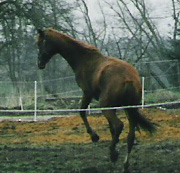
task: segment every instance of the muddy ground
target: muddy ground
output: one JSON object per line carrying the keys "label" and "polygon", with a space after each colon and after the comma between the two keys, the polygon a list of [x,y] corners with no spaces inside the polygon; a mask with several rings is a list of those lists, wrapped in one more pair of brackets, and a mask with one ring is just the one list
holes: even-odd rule
{"label": "muddy ground", "polygon": [[[103,116],[93,116],[89,117],[90,123],[100,136],[101,138],[99,143],[91,143],[82,121],[78,116],[70,117],[52,118],[47,121],[29,122],[4,120],[0,122],[0,172],[5,173],[25,173],[23,172],[32,173],[91,173],[121,173],[123,168],[123,161],[126,154],[126,139],[128,131],[128,125],[126,116],[121,113],[120,118],[125,123],[125,128],[121,136],[120,141],[117,147],[120,153],[119,159],[115,164],[110,161],[109,156],[110,134],[107,122]],[[160,125],[157,132],[152,137],[143,132],[139,133],[137,131],[137,145],[134,146],[131,156],[130,165],[130,172],[135,173],[180,173],[180,112],[176,110],[164,111],[157,109],[147,109],[142,112],[149,118]]]}

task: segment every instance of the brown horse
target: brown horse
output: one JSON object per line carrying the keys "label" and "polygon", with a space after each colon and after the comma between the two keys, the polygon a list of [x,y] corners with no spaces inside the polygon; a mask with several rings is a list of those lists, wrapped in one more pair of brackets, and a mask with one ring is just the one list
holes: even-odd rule
{"label": "brown horse", "polygon": [[[112,107],[132,105],[136,105],[140,104],[141,98],[141,87],[140,78],[138,73],[134,67],[124,61],[105,56],[95,47],[84,43],[62,33],[52,29],[48,29],[44,30],[38,30],[39,33],[38,38],[39,55],[38,56],[38,66],[40,69],[44,69],[46,65],[53,55],[58,54],[62,55],[67,61],[74,71],[77,83],[82,90],[83,94],[81,109],[86,109],[93,98],[99,100],[101,107]],[[135,136],[135,128],[141,128],[151,133],[152,133],[156,130],[155,125],[141,115],[137,108],[131,108],[125,109],[129,122],[129,130],[127,142],[128,144],[128,152],[124,162],[124,168],[128,170],[129,155],[131,151],[134,142]],[[112,137],[112,142],[110,146],[110,151],[111,161],[115,162],[118,158],[118,153],[116,150],[116,145],[119,141],[119,137],[123,129],[123,123],[116,115],[116,110],[104,110],[102,112],[106,118],[109,124]],[[90,135],[93,142],[97,142],[100,138],[90,126],[87,119],[85,111],[81,111],[80,114],[83,120],[86,127],[87,131]]]}

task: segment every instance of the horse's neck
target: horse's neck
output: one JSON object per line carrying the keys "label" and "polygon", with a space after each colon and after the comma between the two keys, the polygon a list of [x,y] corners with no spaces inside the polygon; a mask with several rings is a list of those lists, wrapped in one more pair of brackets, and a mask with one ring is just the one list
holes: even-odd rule
{"label": "horse's neck", "polygon": [[[89,48],[84,47],[73,39],[69,38],[70,37],[66,37],[63,39],[59,39],[59,41],[57,41],[58,47],[58,53],[64,57],[67,61],[68,63],[74,71],[75,72],[80,69],[82,65],[84,66],[88,66],[85,68],[89,68],[88,63],[89,61],[91,65],[92,64],[93,64],[94,59],[97,62],[97,58],[100,59],[104,56],[98,51],[92,51],[87,49]],[[94,65],[98,65],[96,64],[98,63],[94,63]]]}

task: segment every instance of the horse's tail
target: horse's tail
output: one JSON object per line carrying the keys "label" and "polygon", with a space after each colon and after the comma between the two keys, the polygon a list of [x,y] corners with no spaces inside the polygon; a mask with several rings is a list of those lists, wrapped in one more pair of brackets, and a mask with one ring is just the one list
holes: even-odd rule
{"label": "horse's tail", "polygon": [[[156,130],[156,125],[157,124],[153,123],[144,116],[139,112],[138,108],[129,108],[125,110],[127,112],[130,119],[135,123],[137,128],[142,128],[142,129],[151,133],[155,132]],[[125,88],[126,99],[125,97],[126,103],[124,104],[129,105],[138,105],[140,103],[141,97],[141,93],[138,93],[136,86],[133,83],[129,82],[125,84]]]}
{"label": "horse's tail", "polygon": [[156,128],[157,124],[153,123],[140,113],[138,109],[136,108],[130,108],[125,110],[127,111],[127,112],[130,119],[132,119],[132,120],[136,125],[136,126],[139,130],[139,127],[144,130],[150,132],[151,134],[155,132],[156,130]]}

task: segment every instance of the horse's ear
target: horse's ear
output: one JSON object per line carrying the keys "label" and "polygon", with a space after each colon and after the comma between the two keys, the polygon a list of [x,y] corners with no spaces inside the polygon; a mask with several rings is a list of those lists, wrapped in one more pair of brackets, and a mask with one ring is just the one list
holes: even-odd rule
{"label": "horse's ear", "polygon": [[38,32],[41,37],[44,37],[44,31],[42,29],[38,29]]}

